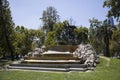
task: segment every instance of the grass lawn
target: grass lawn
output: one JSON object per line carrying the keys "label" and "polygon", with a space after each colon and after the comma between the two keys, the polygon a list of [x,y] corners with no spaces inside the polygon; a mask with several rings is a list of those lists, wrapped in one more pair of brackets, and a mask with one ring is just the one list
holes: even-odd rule
{"label": "grass lawn", "polygon": [[120,60],[118,59],[111,59],[103,57],[104,58],[100,58],[100,64],[98,64],[96,69],[94,70],[96,71],[86,72],[58,72],[60,73],[56,72],[41,72],[25,71],[0,71],[0,80],[120,80]]}

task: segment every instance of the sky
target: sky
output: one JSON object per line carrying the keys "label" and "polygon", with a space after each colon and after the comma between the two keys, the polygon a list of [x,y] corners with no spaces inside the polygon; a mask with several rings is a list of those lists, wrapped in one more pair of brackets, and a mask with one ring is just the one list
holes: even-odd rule
{"label": "sky", "polygon": [[103,4],[104,0],[8,0],[10,4],[11,14],[14,22],[16,26],[19,25],[19,26],[23,26],[30,29],[38,29],[43,25],[41,20],[40,19],[42,16],[43,10],[46,10],[47,7],[52,6],[57,9],[58,13],[59,16],[60,14],[60,19],[61,21],[68,20],[71,18],[73,19],[73,24],[75,24],[77,26],[82,26],[89,27],[90,23],[89,24],[89,19],[92,19],[93,17],[97,19],[102,21],[106,19],[108,17],[106,17],[108,9],[107,8],[103,8]]}

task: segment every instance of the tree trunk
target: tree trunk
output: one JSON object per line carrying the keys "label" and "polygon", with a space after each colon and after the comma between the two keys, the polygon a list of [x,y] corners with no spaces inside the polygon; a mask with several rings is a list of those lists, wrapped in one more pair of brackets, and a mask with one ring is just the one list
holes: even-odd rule
{"label": "tree trunk", "polygon": [[105,56],[110,57],[110,53],[109,44],[109,36],[107,28],[106,27],[106,32],[105,36],[106,34],[105,39]]}
{"label": "tree trunk", "polygon": [[109,57],[110,57],[110,53],[109,46],[109,39],[110,38],[106,37],[106,41],[105,45],[106,49],[106,56]]}

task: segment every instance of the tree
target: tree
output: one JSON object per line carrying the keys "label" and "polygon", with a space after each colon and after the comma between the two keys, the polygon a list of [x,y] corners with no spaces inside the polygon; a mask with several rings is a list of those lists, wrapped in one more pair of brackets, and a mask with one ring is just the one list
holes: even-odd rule
{"label": "tree", "polygon": [[50,32],[47,33],[49,34],[47,34],[45,42],[44,41],[45,46],[50,47],[48,46],[56,45],[56,35],[54,31]]}
{"label": "tree", "polygon": [[[94,48],[97,52],[98,53],[99,53],[104,50],[104,46],[103,48],[104,44],[102,38],[103,40],[102,36],[103,38],[103,34],[101,34],[102,32],[101,31],[102,21],[98,21],[100,20],[93,18],[89,20],[90,24],[89,33],[89,42]],[[99,45],[99,46],[98,47],[98,45]]]}
{"label": "tree", "polygon": [[64,29],[63,27],[60,37],[62,40],[64,44],[72,45],[75,44],[75,36],[74,29],[77,27],[73,25],[70,25],[68,21],[66,20],[64,21],[63,22]]}
{"label": "tree", "polygon": [[1,32],[0,35],[1,39],[0,42],[0,46],[2,49],[2,51],[1,51],[3,54],[4,57],[7,52],[9,55],[9,52],[11,56],[11,60],[14,60],[14,53],[13,49],[14,49],[13,45],[14,39],[14,29],[13,31],[14,27],[14,24],[12,20],[11,13],[9,6],[9,2],[6,0],[0,0],[0,28]]}
{"label": "tree", "polygon": [[30,40],[32,40],[32,41],[34,45],[33,49],[34,48],[37,47],[41,47],[43,45],[44,41],[44,35],[43,31],[38,29],[39,30],[35,30],[31,29],[29,30]]}
{"label": "tree", "polygon": [[53,30],[55,35],[56,41],[55,39],[55,43],[62,44],[67,44],[72,45],[70,44],[75,44],[75,37],[74,28],[75,30],[76,26],[69,25],[69,22],[65,20],[66,21],[60,22],[58,22],[53,25]]}
{"label": "tree", "polygon": [[108,7],[109,9],[108,13],[108,17],[113,16],[116,18],[117,18],[117,21],[119,19],[120,15],[120,0],[105,0],[103,4],[103,7]]}
{"label": "tree", "polygon": [[56,13],[58,13],[56,9],[54,7],[50,6],[51,7],[47,7],[47,9],[43,11],[42,18],[41,19],[43,23],[43,29],[48,31],[52,31],[53,30],[53,26],[58,20],[59,22],[59,15]]}
{"label": "tree", "polygon": [[92,18],[94,19],[90,20],[90,25],[89,34],[89,38],[90,42],[98,52],[102,52],[101,51],[103,52],[104,50],[104,55],[108,57],[112,56],[110,54],[110,42],[113,32],[116,28],[114,25],[113,20],[111,17],[105,20],[103,21],[105,22],[97,21],[99,20]]}
{"label": "tree", "polygon": [[120,32],[120,21],[118,25],[117,24],[117,28]]}
{"label": "tree", "polygon": [[59,22],[55,23],[53,27],[53,31],[55,31],[56,35],[56,42],[57,44],[61,42],[62,42],[61,34],[64,28],[64,24],[62,22]]}
{"label": "tree", "polygon": [[110,57],[111,56],[110,51],[110,40],[112,39],[113,31],[117,29],[116,28],[114,25],[111,25],[112,21],[108,18],[109,19],[106,19],[103,23],[102,27],[101,27],[103,35],[103,39],[105,44],[105,56]]}
{"label": "tree", "polygon": [[[39,30],[28,29],[23,26],[17,26],[15,29],[15,34],[16,38],[14,43],[15,49],[15,51],[16,55],[21,54],[19,55],[24,55],[33,50],[35,47],[40,47],[43,43],[43,32]],[[37,46],[36,45],[37,43]]]}
{"label": "tree", "polygon": [[[14,44],[15,48],[15,54],[18,55],[23,55],[27,52],[28,48],[27,50],[26,45],[27,47],[26,42],[28,42],[28,40],[26,40],[26,37],[27,33],[26,35],[27,30],[28,29],[26,29],[22,26],[17,26],[15,29],[15,38],[16,36]],[[29,44],[28,44],[29,46],[31,45]]]}
{"label": "tree", "polygon": [[87,43],[88,41],[88,29],[85,27],[80,26],[82,27],[78,28],[77,28],[73,31],[75,31],[76,40],[76,44]]}
{"label": "tree", "polygon": [[113,30],[112,40],[111,38],[110,45],[110,49],[112,53],[113,56],[117,54],[119,54],[120,50],[120,30],[118,29],[114,31]]}

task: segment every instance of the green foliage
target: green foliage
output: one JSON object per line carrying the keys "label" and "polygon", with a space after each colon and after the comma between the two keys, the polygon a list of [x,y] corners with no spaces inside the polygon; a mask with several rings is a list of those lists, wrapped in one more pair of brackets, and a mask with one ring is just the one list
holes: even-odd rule
{"label": "green foliage", "polygon": [[77,26],[73,26],[69,25],[68,21],[64,21],[62,22],[58,22],[53,25],[53,30],[56,36],[55,35],[55,39],[56,39],[54,43],[58,43],[59,44],[60,43],[69,45],[67,44],[75,44],[75,39],[74,41],[75,37],[74,30],[76,27]]}
{"label": "green foliage", "polygon": [[105,0],[103,4],[103,7],[108,7],[109,8],[108,15],[109,16],[115,16],[113,17],[117,18],[117,21],[119,19],[120,15],[120,0]]}
{"label": "green foliage", "polygon": [[15,49],[15,53],[18,54],[24,55],[25,54],[29,51],[27,50],[32,50],[30,49],[32,41],[30,41],[30,37],[28,36],[30,36],[27,29],[22,26],[20,26],[22,27],[18,26],[15,28],[16,36],[16,41],[14,43]]}
{"label": "green foliage", "polygon": [[120,32],[120,21],[117,26],[117,28]]}
{"label": "green foliage", "polygon": [[[44,35],[42,31],[38,30],[34,30],[30,29],[30,30],[26,28],[25,28],[22,26],[17,26],[15,29],[15,34],[16,38],[14,39],[17,41],[14,42],[15,50],[16,55],[17,54],[24,55],[33,50],[35,47],[39,47],[42,46],[40,45],[44,43],[42,43],[43,41]],[[37,38],[41,40],[39,41],[34,42],[35,40],[33,39]],[[41,41],[41,44],[40,43]],[[36,45],[37,43],[37,46]]]}
{"label": "green foliage", "polygon": [[[55,33],[56,34],[56,43],[58,43],[59,41],[62,41],[61,34],[64,28],[64,24],[62,22],[58,22],[54,24],[54,26],[53,26],[53,30]],[[58,41],[58,42],[57,42]]]}
{"label": "green foliage", "polygon": [[46,41],[45,39],[44,45],[48,47],[56,44],[56,34],[53,30],[53,32],[48,32],[47,36],[46,37]]}
{"label": "green foliage", "polygon": [[43,11],[42,18],[41,19],[43,23],[44,26],[43,27],[44,30],[51,31],[53,30],[53,26],[58,20],[59,22],[59,15],[57,14],[57,10],[55,8],[51,6],[47,7],[47,9]]}
{"label": "green foliage", "polygon": [[[33,41],[33,48],[37,47],[41,47],[43,45],[44,41],[44,34],[42,30],[33,30],[31,29],[29,30],[30,40]],[[38,40],[35,40],[36,39]]]}
{"label": "green foliage", "polygon": [[119,54],[120,48],[120,31],[119,30],[115,30],[114,32],[113,30],[112,40],[110,42],[110,50],[112,54],[112,55],[116,55]]}
{"label": "green foliage", "polygon": [[80,26],[82,27],[78,28],[77,28],[73,31],[75,31],[75,33],[77,44],[86,43],[88,42],[88,29],[85,27]]}
{"label": "green foliage", "polygon": [[[90,25],[89,34],[89,38],[90,44],[92,44],[96,51],[99,53],[103,52],[105,56],[111,57],[109,56],[111,56],[110,53],[114,52],[113,49],[113,45],[115,45],[115,43],[116,42],[112,41],[112,36],[115,34],[113,34],[116,29],[116,28],[117,27],[113,26],[108,25],[111,23],[107,23],[106,19],[103,23],[101,21],[97,21],[99,20],[92,18],[94,19],[90,20]],[[113,51],[110,51],[110,47],[111,49]],[[117,37],[116,35],[115,39]],[[114,47],[115,49],[115,46]]]}
{"label": "green foliage", "polygon": [[120,47],[118,43],[116,41],[112,40],[109,42],[111,43],[110,46],[110,51],[112,56],[114,56],[118,54],[119,52],[119,48],[120,50],[119,46]]}
{"label": "green foliage", "polygon": [[14,39],[14,24],[12,20],[11,13],[9,5],[9,2],[6,0],[0,0],[0,48],[3,48],[0,50],[0,54],[1,54],[5,57],[7,55],[11,55],[11,59],[14,60],[14,45],[13,47]]}
{"label": "green foliage", "polygon": [[120,39],[120,30],[117,30],[113,31],[112,39],[118,42]]}
{"label": "green foliage", "polygon": [[[105,46],[104,48],[103,37],[104,35],[103,34],[101,25],[102,27],[102,21],[98,21],[100,20],[93,18],[89,20],[90,24],[89,33],[89,42],[94,48],[97,52],[98,53],[100,53],[104,50]],[[99,46],[98,47],[98,45],[99,45]]]}
{"label": "green foliage", "polygon": [[[115,53],[119,53],[120,37],[120,23],[119,23],[117,28],[116,29],[112,29],[115,27],[108,26],[110,25],[108,23],[104,23],[104,26],[101,20],[100,22],[98,19],[92,18],[93,19],[89,20],[90,24],[90,28],[89,29],[84,27],[77,27],[73,25],[72,24],[72,18],[70,23],[66,20],[62,22],[58,22],[59,20],[59,16],[56,9],[55,8],[51,6],[49,7],[45,10],[43,12],[41,20],[43,21],[43,25],[41,30],[39,30],[27,29],[22,26],[18,26],[15,28],[14,29],[14,24],[12,20],[11,13],[9,6],[9,4],[7,0],[0,0],[0,5],[3,5],[1,6],[0,7],[0,40],[0,56],[12,55],[11,56],[11,58],[14,58],[14,55],[19,54],[25,55],[26,54],[30,51],[36,47],[40,47],[44,44],[47,46],[55,45],[60,42],[62,42],[66,44],[67,45],[77,45],[81,43],[87,43],[89,42],[95,49],[98,53],[104,52],[106,56],[109,56],[109,46],[110,48],[110,52],[114,54]],[[106,6],[110,8],[109,13],[110,13],[109,16],[113,16],[117,18],[118,18],[120,14],[119,7],[120,1],[116,0],[107,0],[104,2],[104,6]],[[44,33],[46,30],[46,34]],[[36,41],[34,40],[37,39]]]}
{"label": "green foliage", "polygon": [[53,32],[54,30],[58,37],[59,35],[60,37],[60,33],[61,35],[63,28],[64,30],[64,24],[60,22],[56,22],[58,23],[54,24],[53,28]]}
{"label": "green foliage", "polygon": [[64,23],[63,24],[64,28],[63,28],[60,36],[62,40],[64,43],[65,44],[69,45],[73,45],[76,44],[75,41],[75,34],[74,30],[76,29],[76,26],[72,25],[71,26],[67,20],[66,20],[62,22]]}

